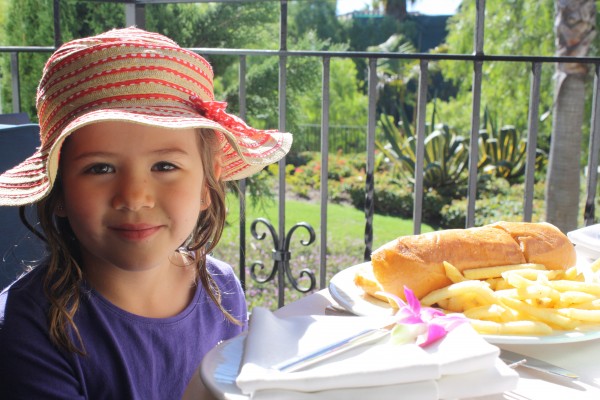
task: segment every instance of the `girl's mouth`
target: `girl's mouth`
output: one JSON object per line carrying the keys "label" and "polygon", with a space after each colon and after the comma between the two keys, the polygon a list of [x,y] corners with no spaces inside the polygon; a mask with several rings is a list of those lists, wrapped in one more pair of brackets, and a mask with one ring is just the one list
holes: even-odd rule
{"label": "girl's mouth", "polygon": [[118,235],[123,238],[129,240],[142,240],[147,238],[153,235],[160,230],[161,226],[160,225],[138,224],[125,224],[117,226],[110,228]]}

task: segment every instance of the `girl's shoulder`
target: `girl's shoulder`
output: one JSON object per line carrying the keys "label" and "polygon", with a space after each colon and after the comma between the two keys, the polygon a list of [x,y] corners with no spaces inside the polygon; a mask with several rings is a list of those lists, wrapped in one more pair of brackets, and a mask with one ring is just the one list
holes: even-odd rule
{"label": "girl's shoulder", "polygon": [[235,318],[243,323],[245,328],[247,321],[247,306],[244,293],[240,281],[235,273],[234,269],[228,264],[213,257],[207,256],[206,262],[206,266],[213,279],[219,288],[221,300],[222,304],[226,310],[232,314]]}
{"label": "girl's shoulder", "polygon": [[243,293],[239,280],[232,266],[227,263],[213,257],[207,255],[206,262],[206,267],[212,278],[219,287],[221,291],[230,292],[238,292]]}
{"label": "girl's shoulder", "polygon": [[10,332],[14,332],[17,336],[25,331],[32,335],[37,328],[46,327],[47,310],[49,309],[49,303],[44,293],[43,285],[46,267],[44,266],[38,266],[20,277],[10,285],[0,292],[0,333],[0,337],[10,336]]}
{"label": "girl's shoulder", "polygon": [[47,266],[43,264],[24,273],[8,286],[0,292],[0,313],[4,311],[8,298],[11,298],[11,303],[21,299],[37,300],[41,302],[45,300],[45,297],[43,291],[43,283]]}
{"label": "girl's shoulder", "polygon": [[211,274],[215,278],[220,275],[225,276],[229,276],[234,275],[234,271],[231,265],[225,262],[215,258],[211,256],[206,256],[206,266],[208,270]]}

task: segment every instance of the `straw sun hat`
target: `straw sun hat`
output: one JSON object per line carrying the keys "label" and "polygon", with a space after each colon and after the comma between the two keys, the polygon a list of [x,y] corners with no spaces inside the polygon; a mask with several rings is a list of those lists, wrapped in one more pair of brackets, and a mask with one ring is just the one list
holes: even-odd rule
{"label": "straw sun hat", "polygon": [[74,40],[61,46],[49,59],[45,65],[37,93],[37,107],[40,126],[41,146],[33,155],[14,168],[0,175],[0,205],[23,205],[36,202],[48,194],[56,178],[61,145],[69,134],[88,124],[104,121],[124,121],[172,129],[193,128],[212,128],[219,138],[224,156],[223,180],[235,180],[249,176],[285,156],[292,144],[292,134],[269,130],[258,130],[250,127],[239,118],[224,111],[226,103],[214,101],[212,68],[205,59],[193,52],[183,49],[167,37],[135,28],[112,30],[94,37]]}

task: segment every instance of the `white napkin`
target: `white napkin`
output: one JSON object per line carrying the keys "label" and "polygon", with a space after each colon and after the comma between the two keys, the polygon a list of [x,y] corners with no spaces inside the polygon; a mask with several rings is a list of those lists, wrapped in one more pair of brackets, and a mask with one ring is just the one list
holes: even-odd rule
{"label": "white napkin", "polygon": [[[297,372],[281,372],[270,367],[298,355],[307,354],[321,347],[368,328],[383,327],[391,321],[390,317],[303,316],[284,318],[278,318],[265,308],[254,308],[250,322],[240,373],[236,383],[243,393],[251,395],[253,399],[288,398],[292,399],[325,398],[364,399],[376,394],[378,399],[397,398],[399,393],[422,400],[441,398],[437,388],[445,375],[461,375],[446,384],[446,393],[452,393],[453,383],[469,374],[494,369],[499,349],[489,344],[466,323],[449,333],[444,339],[429,348],[423,349],[413,344],[399,345],[390,343],[385,339],[375,345],[361,346]],[[478,385],[487,385],[486,381],[478,380]]]}
{"label": "white napkin", "polygon": [[423,349],[434,358],[439,366],[441,375],[449,375],[462,374],[479,370],[493,366],[500,353],[500,349],[484,340],[469,324],[465,323],[458,326],[441,340]]}
{"label": "white napkin", "polygon": [[289,390],[310,392],[353,387],[378,386],[437,379],[439,375],[439,370],[434,360],[417,345],[393,346],[364,346],[353,349],[315,365],[311,368],[292,373],[278,371],[269,368],[278,363],[287,360],[299,354],[307,354],[323,346],[366,329],[382,327],[393,321],[388,317],[368,317],[302,316],[279,319],[265,308],[254,308],[250,321],[241,370],[236,382],[246,395],[260,390],[277,388]]}
{"label": "white napkin", "polygon": [[454,374],[446,375],[437,381],[440,399],[458,399],[470,397],[476,397],[492,395],[516,389],[519,377],[518,373],[503,362],[497,357],[491,367],[487,367],[483,369],[461,374]]}
{"label": "white napkin", "polygon": [[313,400],[317,399],[322,400],[368,400],[372,399],[383,400],[438,400],[438,388],[435,381],[424,381],[379,387],[345,388],[314,392],[304,392],[281,389],[272,389],[262,390],[254,393],[251,398],[255,400]]}

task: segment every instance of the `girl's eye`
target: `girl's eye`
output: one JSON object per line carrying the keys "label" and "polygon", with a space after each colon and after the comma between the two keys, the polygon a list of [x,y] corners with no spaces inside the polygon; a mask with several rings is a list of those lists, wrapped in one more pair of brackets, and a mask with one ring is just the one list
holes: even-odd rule
{"label": "girl's eye", "polygon": [[98,174],[98,175],[102,174],[106,174],[114,172],[114,167],[108,164],[95,164],[87,169],[85,173],[92,174]]}
{"label": "girl's eye", "polygon": [[159,162],[155,164],[154,164],[152,168],[152,171],[162,172],[166,172],[176,170],[177,168],[176,166],[171,163],[167,162]]}

